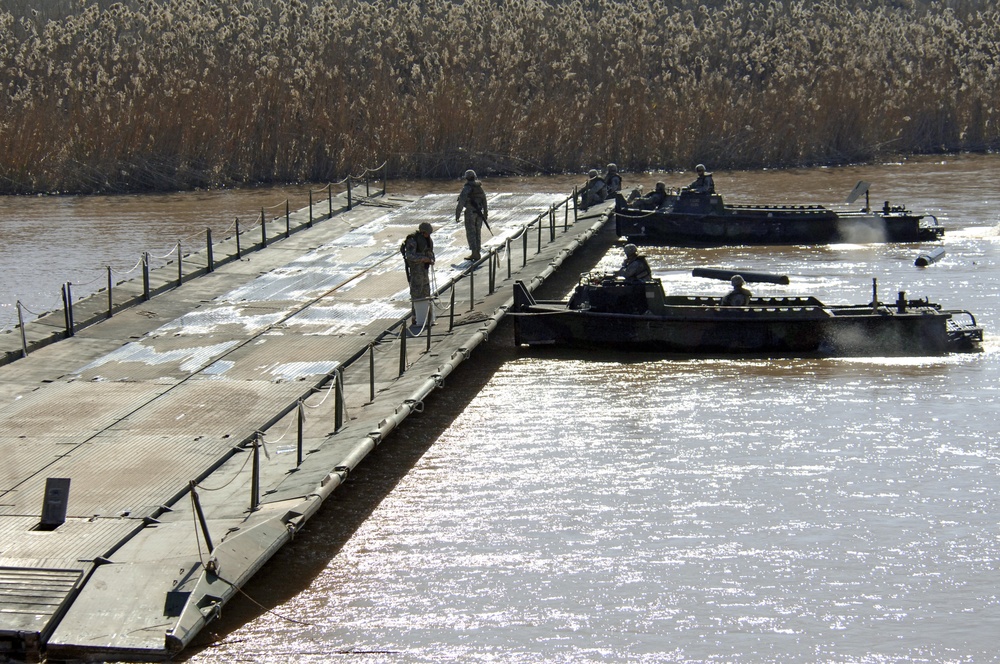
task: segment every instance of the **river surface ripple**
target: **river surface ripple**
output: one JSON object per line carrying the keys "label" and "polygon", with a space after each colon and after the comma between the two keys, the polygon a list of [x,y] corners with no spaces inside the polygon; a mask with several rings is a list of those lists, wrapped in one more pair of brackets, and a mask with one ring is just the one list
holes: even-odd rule
{"label": "river surface ripple", "polygon": [[[860,178],[873,183],[873,207],[884,199],[936,215],[946,227],[947,257],[929,268],[913,267],[918,245],[883,245],[647,250],[651,265],[670,292],[722,293],[726,284],[690,277],[692,267],[711,265],[789,274],[792,286],[752,284],[756,293],[817,294],[830,303],[868,302],[875,277],[884,301],[899,291],[973,312],[988,331],[984,353],[933,358],[785,360],[666,360],[646,355],[550,353],[512,349],[509,337],[492,340],[493,351],[475,353],[427,408],[378,449],[291,545],[281,551],[186,655],[193,662],[321,662],[340,652],[364,662],[996,662],[996,637],[1000,632],[1000,408],[1000,266],[1000,157],[921,158],[863,167],[716,174],[717,187],[731,202],[839,203]],[[1,295],[52,308],[40,293],[92,268],[205,229],[204,212],[228,195],[206,193],[155,197],[4,199]],[[487,189],[566,191],[580,178],[486,180]],[[684,185],[691,175],[626,175],[626,183]],[[409,183],[414,188],[457,190],[457,183]],[[611,269],[621,260],[615,249],[599,265]]]}

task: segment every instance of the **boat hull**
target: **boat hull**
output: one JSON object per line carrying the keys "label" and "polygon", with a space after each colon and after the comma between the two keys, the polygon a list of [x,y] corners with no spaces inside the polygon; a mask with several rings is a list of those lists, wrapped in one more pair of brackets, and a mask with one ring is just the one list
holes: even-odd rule
{"label": "boat hull", "polygon": [[641,210],[630,208],[621,197],[617,201],[615,215],[616,233],[636,244],[682,246],[768,245],[894,242],[917,242],[939,240],[943,235],[942,227],[902,208],[888,207],[878,211],[838,212],[819,206],[738,206],[724,205],[720,196],[693,196],[682,194],[667,207],[656,210]]}
{"label": "boat hull", "polygon": [[[938,310],[935,305],[894,307],[862,305],[826,306],[812,298],[754,298],[748,307],[721,306],[717,298],[671,297],[664,302],[646,301],[659,313],[642,312],[642,301],[627,296],[627,284],[620,295],[608,293],[616,288],[593,288],[588,293],[597,308],[580,308],[577,302],[535,302],[526,291],[519,295],[516,290],[513,310],[516,344],[532,346],[557,345],[567,347],[626,350],[689,355],[878,356],[905,356],[938,355],[955,351],[975,350],[983,334],[969,313]],[[969,324],[958,324],[953,317],[959,313],[968,315]],[[646,293],[658,294],[657,289],[647,288]]]}

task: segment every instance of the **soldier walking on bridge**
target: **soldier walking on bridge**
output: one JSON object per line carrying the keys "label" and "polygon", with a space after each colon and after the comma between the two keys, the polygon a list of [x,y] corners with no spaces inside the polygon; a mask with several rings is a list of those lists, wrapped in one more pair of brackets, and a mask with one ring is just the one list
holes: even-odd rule
{"label": "soldier walking on bridge", "polygon": [[487,199],[481,183],[477,178],[475,171],[470,169],[465,172],[466,181],[459,195],[455,218],[457,223],[464,210],[464,221],[468,244],[471,253],[466,259],[474,261],[481,259],[481,230],[484,223],[488,223],[488,212]]}
{"label": "soldier walking on bridge", "polygon": [[428,319],[433,320],[433,312],[431,306],[430,270],[435,261],[433,242],[431,235],[433,228],[430,223],[421,222],[416,231],[407,236],[402,247],[415,318],[413,323],[422,328]]}

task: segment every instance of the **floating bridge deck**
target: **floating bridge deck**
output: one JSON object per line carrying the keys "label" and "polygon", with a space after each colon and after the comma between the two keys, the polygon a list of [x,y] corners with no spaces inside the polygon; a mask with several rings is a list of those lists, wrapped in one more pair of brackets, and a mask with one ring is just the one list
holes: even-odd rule
{"label": "floating bridge deck", "polygon": [[[467,252],[462,225],[452,223],[455,196],[382,197],[328,214],[313,224],[313,209],[289,214],[286,228],[263,229],[260,250],[245,253],[235,248],[236,237],[182,259],[201,276],[184,281],[170,264],[153,272],[144,282],[117,285],[117,306],[103,291],[0,337],[0,351],[7,359],[0,376],[0,656],[50,660],[167,658],[182,649],[242,586],[302,526],[354,467],[432,392],[492,332],[512,302],[512,284],[519,279],[534,288],[607,222],[608,207],[578,213],[567,195],[496,194],[490,200],[492,236],[484,229],[484,259],[475,269],[461,258]],[[411,303],[398,249],[402,238],[424,220],[436,226],[436,323],[419,331],[407,329]],[[43,525],[53,501],[66,520]]]}

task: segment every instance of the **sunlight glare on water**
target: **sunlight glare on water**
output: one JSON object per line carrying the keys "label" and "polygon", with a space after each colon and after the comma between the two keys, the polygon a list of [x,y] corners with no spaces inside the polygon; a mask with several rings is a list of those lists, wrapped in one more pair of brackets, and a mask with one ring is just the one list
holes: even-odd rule
{"label": "sunlight glare on water", "polygon": [[662,361],[523,358],[505,364],[304,593],[279,609],[318,624],[305,630],[267,615],[248,625],[231,648],[223,641],[205,662],[237,652],[253,655],[273,638],[312,653],[332,649],[391,652],[384,661],[774,661],[938,661],[990,657],[1000,622],[996,482],[1000,450],[993,438],[995,412],[976,409],[980,400],[993,400],[997,387],[977,385],[980,357],[923,360]]}
{"label": "sunlight glare on water", "polygon": [[[724,267],[788,275],[792,285],[752,284],[755,295],[814,295],[831,304],[895,300],[898,292],[972,312],[987,331],[983,353],[929,358],[767,359],[690,359],[516,350],[498,334],[455,373],[486,374],[466,395],[439,389],[424,411],[378,447],[297,537],[227,606],[223,619],[251,611],[258,614],[207,629],[204,640],[183,654],[192,662],[327,662],[341,655],[363,662],[996,662],[996,635],[1000,634],[1000,411],[1000,235],[1000,170],[996,155],[912,158],[898,163],[782,171],[716,173],[715,182],[728,201],[837,205],[858,180],[872,181],[872,205],[886,200],[937,216],[946,226],[946,258],[926,269],[913,266],[919,245],[853,244],[802,247],[644,248],[652,268],[669,293],[722,294],[727,284],[692,277],[694,267]],[[199,192],[172,196],[14,199],[4,201],[0,322],[7,326],[16,299],[35,312],[57,304],[60,283],[101,286],[104,265],[131,267],[140,252],[204,238],[207,210],[217,212],[217,238],[237,214],[252,216],[274,201],[274,192]],[[569,191],[581,177],[485,179],[488,191]],[[669,187],[690,181],[690,173],[625,174],[625,187],[666,179]],[[457,182],[399,183],[414,193],[458,192]],[[595,269],[617,268],[622,253],[615,247]]]}

